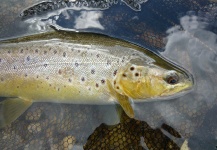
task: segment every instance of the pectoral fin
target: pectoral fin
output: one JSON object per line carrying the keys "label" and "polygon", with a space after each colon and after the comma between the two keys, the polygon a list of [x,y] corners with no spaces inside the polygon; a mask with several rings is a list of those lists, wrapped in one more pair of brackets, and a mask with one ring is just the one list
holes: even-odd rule
{"label": "pectoral fin", "polygon": [[32,101],[28,100],[26,100],[18,98],[9,98],[5,100],[0,103],[0,128],[2,128],[9,124],[10,124],[14,121],[23,113],[27,110],[32,103]]}
{"label": "pectoral fin", "polygon": [[134,112],[133,109],[131,105],[128,97],[124,95],[122,95],[115,91],[112,86],[110,82],[110,81],[107,80],[107,84],[111,95],[116,98],[119,103],[127,115],[131,118],[135,117],[134,116]]}

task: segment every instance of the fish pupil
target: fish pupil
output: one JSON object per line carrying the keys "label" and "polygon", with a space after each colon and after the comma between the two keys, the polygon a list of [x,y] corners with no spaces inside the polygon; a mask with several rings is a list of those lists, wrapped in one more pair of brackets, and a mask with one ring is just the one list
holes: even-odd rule
{"label": "fish pupil", "polygon": [[167,83],[172,84],[176,84],[178,81],[178,77],[174,76],[171,76],[167,78]]}

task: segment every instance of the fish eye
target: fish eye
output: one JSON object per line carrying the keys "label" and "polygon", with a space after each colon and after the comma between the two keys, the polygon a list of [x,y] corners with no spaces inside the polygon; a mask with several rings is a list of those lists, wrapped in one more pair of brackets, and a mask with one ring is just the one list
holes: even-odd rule
{"label": "fish eye", "polygon": [[179,79],[178,75],[175,73],[174,74],[168,75],[166,78],[166,82],[169,84],[173,85],[178,83]]}

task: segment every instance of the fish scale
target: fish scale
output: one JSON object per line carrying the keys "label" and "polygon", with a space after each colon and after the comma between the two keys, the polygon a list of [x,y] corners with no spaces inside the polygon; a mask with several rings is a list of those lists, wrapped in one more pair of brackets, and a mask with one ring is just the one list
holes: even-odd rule
{"label": "fish scale", "polygon": [[85,104],[100,104],[119,103],[129,117],[134,117],[133,109],[131,105],[130,100],[138,101],[165,96],[174,95],[192,87],[193,82],[191,78],[185,70],[175,66],[162,58],[145,49],[130,43],[120,40],[101,35],[89,34],[83,34],[60,32],[54,32],[20,38],[0,42],[0,96],[8,98],[0,103],[0,108],[3,112],[3,118],[0,118],[0,128],[12,122],[19,116],[34,102],[74,103]]}

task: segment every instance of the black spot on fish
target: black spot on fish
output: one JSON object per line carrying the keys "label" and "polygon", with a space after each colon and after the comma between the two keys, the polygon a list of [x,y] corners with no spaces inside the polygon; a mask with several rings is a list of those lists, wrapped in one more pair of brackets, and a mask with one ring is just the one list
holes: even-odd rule
{"label": "black spot on fish", "polygon": [[83,77],[82,76],[81,81],[85,81],[85,78]]}
{"label": "black spot on fish", "polygon": [[107,60],[107,65],[111,65],[111,61],[109,60]]}
{"label": "black spot on fish", "polygon": [[62,73],[61,69],[59,69],[58,74],[61,75]]}
{"label": "black spot on fish", "polygon": [[68,81],[71,82],[73,81],[69,78]]}
{"label": "black spot on fish", "polygon": [[47,67],[48,64],[44,64],[44,67]]}
{"label": "black spot on fish", "polygon": [[49,84],[50,87],[53,85]]}
{"label": "black spot on fish", "polygon": [[57,52],[57,50],[54,50],[54,54],[58,53]]}
{"label": "black spot on fish", "polygon": [[26,74],[23,76],[27,77],[29,75]]}
{"label": "black spot on fish", "polygon": [[121,62],[123,63],[125,61],[125,57],[124,56]]}
{"label": "black spot on fish", "polygon": [[29,61],[30,61],[30,56],[27,56],[26,60]]}
{"label": "black spot on fish", "polygon": [[117,86],[116,89],[119,89],[119,86]]}
{"label": "black spot on fish", "polygon": [[116,80],[114,80],[114,86],[116,84]]}
{"label": "black spot on fish", "polygon": [[38,49],[37,50],[36,48],[35,53],[38,53]]}
{"label": "black spot on fish", "polygon": [[96,56],[98,59],[100,55],[98,54]]}
{"label": "black spot on fish", "polygon": [[101,83],[104,84],[105,82],[104,78],[103,80],[102,78]]}
{"label": "black spot on fish", "polygon": [[88,90],[91,91],[91,88],[89,86]]}
{"label": "black spot on fish", "polygon": [[44,54],[47,54],[47,51],[44,51]]}
{"label": "black spot on fish", "polygon": [[63,52],[63,57],[66,57],[66,52]]}
{"label": "black spot on fish", "polygon": [[76,62],[75,61],[75,66],[78,67],[80,65]]}
{"label": "black spot on fish", "polygon": [[20,53],[23,53],[23,49],[22,50],[21,48]]}
{"label": "black spot on fish", "polygon": [[59,74],[60,76],[62,74],[62,70],[60,68],[58,72]]}
{"label": "black spot on fish", "polygon": [[122,75],[123,77],[127,77],[127,76],[124,72]]}
{"label": "black spot on fish", "polygon": [[114,76],[117,74],[117,70],[116,69],[113,73],[113,77]]}
{"label": "black spot on fish", "polygon": [[135,68],[134,67],[130,67],[130,69],[132,72]]}
{"label": "black spot on fish", "polygon": [[138,77],[139,75],[139,73],[135,73],[135,76]]}
{"label": "black spot on fish", "polygon": [[91,72],[91,74],[95,74],[95,69],[92,69]]}
{"label": "black spot on fish", "polygon": [[49,80],[49,77],[46,77],[47,80]]}
{"label": "black spot on fish", "polygon": [[99,85],[100,84],[96,83],[96,87],[99,87]]}
{"label": "black spot on fish", "polygon": [[36,77],[37,78],[39,78],[38,74]]}
{"label": "black spot on fish", "polygon": [[16,66],[12,67],[15,69],[16,69]]}
{"label": "black spot on fish", "polygon": [[9,51],[8,49],[8,53],[11,53],[10,49]]}

